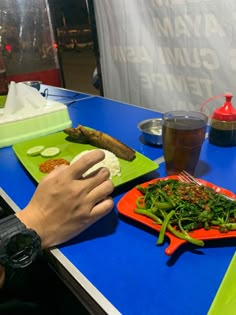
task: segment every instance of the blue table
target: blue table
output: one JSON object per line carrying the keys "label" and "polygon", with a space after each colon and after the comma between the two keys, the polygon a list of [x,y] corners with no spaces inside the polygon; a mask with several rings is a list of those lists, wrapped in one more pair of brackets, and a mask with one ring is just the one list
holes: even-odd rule
{"label": "blue table", "polygon": [[[206,242],[205,248],[198,248],[188,244],[182,246],[170,257],[163,253],[168,244],[168,239],[163,246],[156,246],[157,233],[119,215],[115,206],[114,211],[91,227],[79,236],[64,245],[52,250],[53,258],[49,258],[50,262],[65,282],[82,301],[93,314],[155,315],[160,314],[169,315],[202,315],[207,313],[229,264],[235,251],[236,240],[232,239]],[[154,117],[159,117],[161,113],[95,96],[86,96],[68,106],[69,113],[74,126],[81,124],[106,132],[126,143],[149,158],[162,160],[163,153],[162,148],[148,146],[144,143],[137,126],[139,121]],[[236,148],[222,148],[211,145],[206,138],[204,143],[196,173],[197,176],[236,192],[235,182],[236,166]],[[18,206],[22,208],[27,204],[37,185],[17,159],[11,147],[0,149],[0,185]],[[164,163],[161,163],[157,171],[144,177],[117,188],[114,193],[115,205],[122,196],[138,182],[148,180],[154,176],[166,176]]]}

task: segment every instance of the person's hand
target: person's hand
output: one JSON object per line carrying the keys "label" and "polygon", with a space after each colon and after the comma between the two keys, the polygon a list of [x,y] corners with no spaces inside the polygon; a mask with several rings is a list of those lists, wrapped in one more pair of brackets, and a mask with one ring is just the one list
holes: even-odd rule
{"label": "person's hand", "polygon": [[59,244],[68,240],[77,235],[105,215],[112,209],[114,204],[112,198],[108,196],[112,193],[114,187],[109,177],[110,173],[107,168],[102,168],[95,172],[84,178],[82,176],[90,167],[104,159],[104,152],[100,150],[96,150],[81,157],[78,161],[73,164],[68,166],[64,165],[60,166],[44,178],[39,184],[31,200],[26,208],[16,214],[17,216],[26,226],[35,230],[41,238],[42,242],[42,248],[47,248]]}

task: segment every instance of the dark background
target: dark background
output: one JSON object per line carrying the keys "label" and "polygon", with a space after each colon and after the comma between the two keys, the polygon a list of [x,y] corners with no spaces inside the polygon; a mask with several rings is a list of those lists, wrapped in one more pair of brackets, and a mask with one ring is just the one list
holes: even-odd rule
{"label": "dark background", "polygon": [[50,1],[52,10],[53,10],[54,20],[56,27],[76,27],[89,24],[89,21],[87,8],[86,1],[84,0],[52,0]]}

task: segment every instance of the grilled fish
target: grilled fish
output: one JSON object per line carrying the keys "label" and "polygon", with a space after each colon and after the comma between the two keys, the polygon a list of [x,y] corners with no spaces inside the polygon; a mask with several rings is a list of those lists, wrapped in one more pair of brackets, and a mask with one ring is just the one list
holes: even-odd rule
{"label": "grilled fish", "polygon": [[113,137],[103,132],[92,129],[88,129],[82,126],[83,125],[79,125],[75,128],[68,128],[63,131],[67,134],[68,134],[71,139],[79,143],[86,143],[94,146],[99,148],[108,150],[113,153],[119,158],[129,161],[132,161],[135,157],[135,151],[120,141]]}

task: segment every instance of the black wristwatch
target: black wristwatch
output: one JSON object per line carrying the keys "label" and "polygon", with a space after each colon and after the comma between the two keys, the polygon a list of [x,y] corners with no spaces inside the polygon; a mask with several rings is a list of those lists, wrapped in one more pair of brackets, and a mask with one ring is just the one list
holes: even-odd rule
{"label": "black wristwatch", "polygon": [[14,268],[24,268],[31,264],[41,252],[41,240],[37,233],[33,229],[29,229],[14,215],[10,215],[5,218],[0,220],[0,264],[4,266],[8,266]]}

